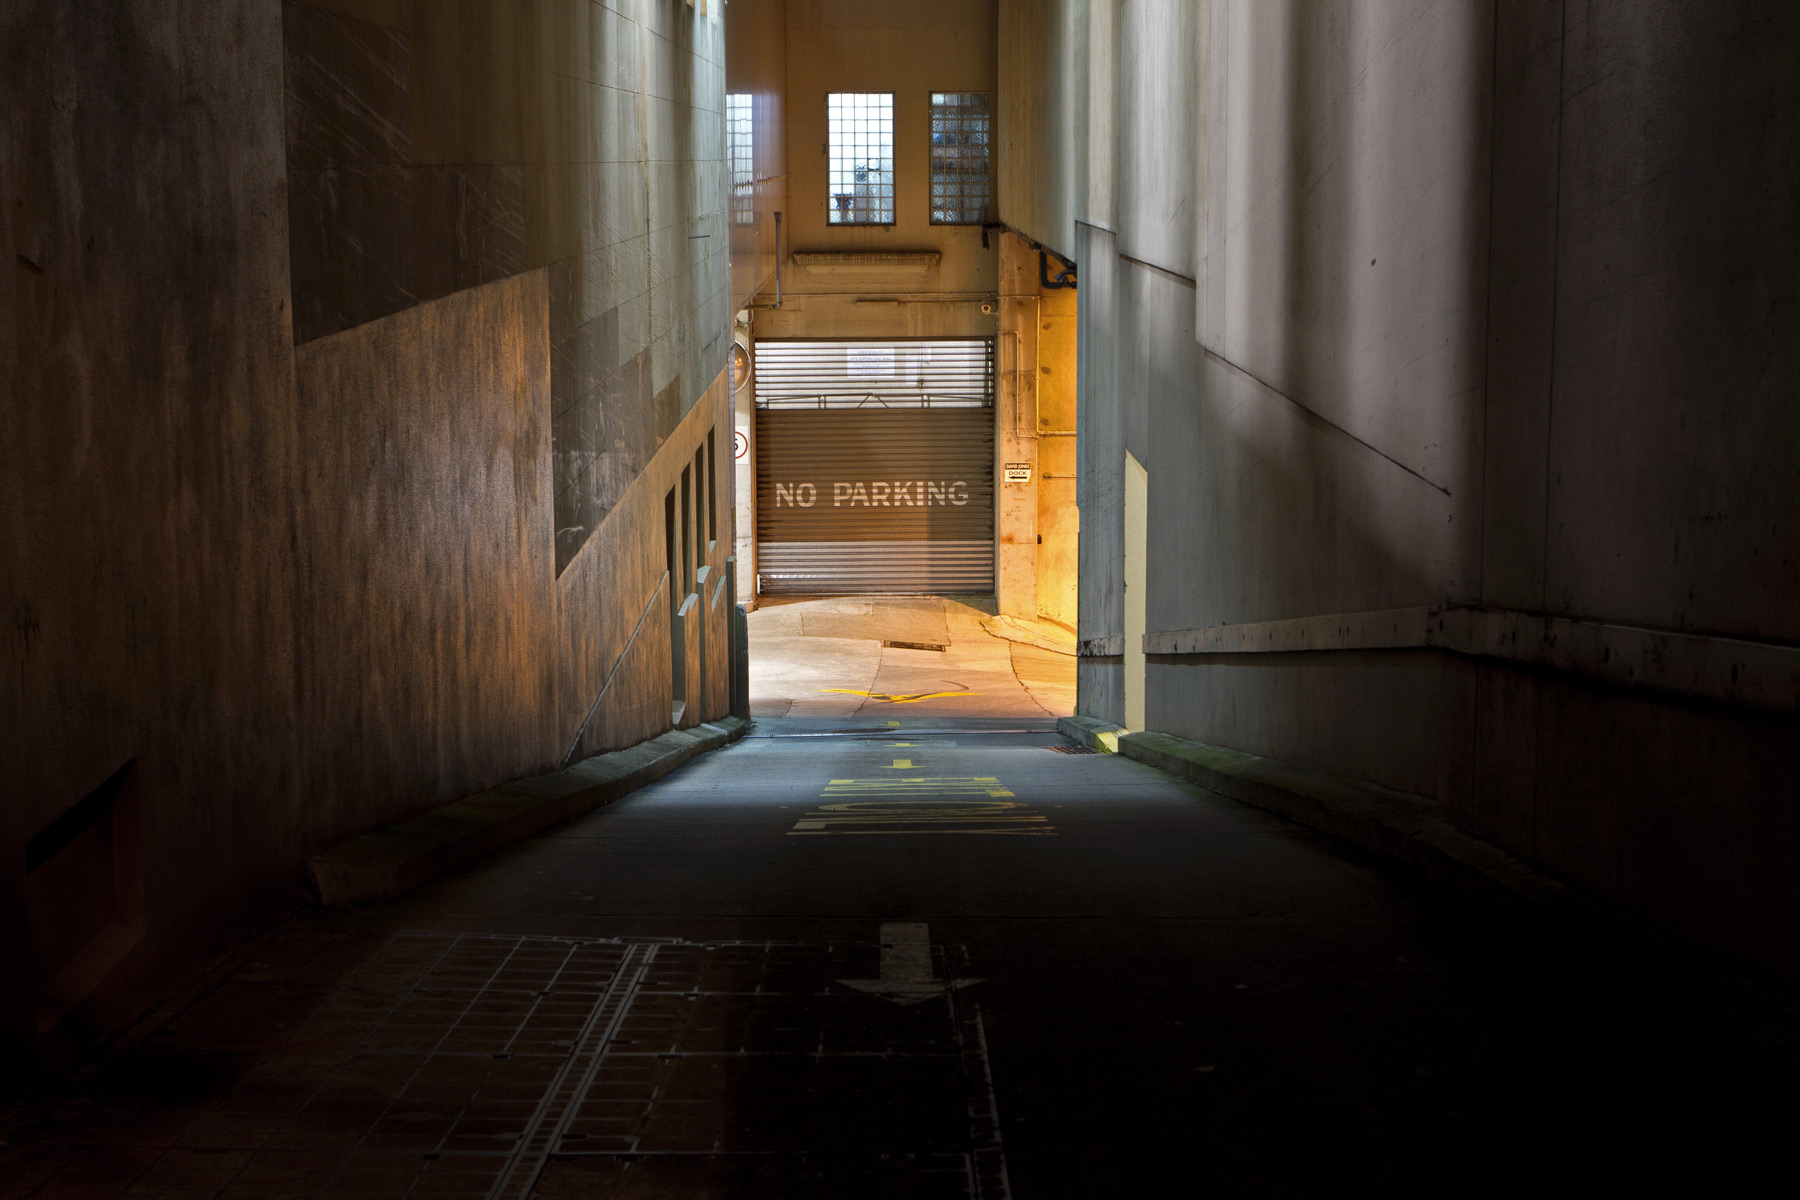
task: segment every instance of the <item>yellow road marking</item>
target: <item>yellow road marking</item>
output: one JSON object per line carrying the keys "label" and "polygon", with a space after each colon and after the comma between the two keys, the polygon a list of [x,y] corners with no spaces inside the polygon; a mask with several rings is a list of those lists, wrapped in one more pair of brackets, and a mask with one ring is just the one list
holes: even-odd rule
{"label": "yellow road marking", "polygon": [[[826,688],[818,689],[820,693],[852,695],[886,703],[905,704],[918,702],[929,699],[965,696],[978,696],[982,693],[967,691],[949,691],[915,694],[896,694],[878,693],[857,689]],[[888,722],[892,726],[897,726],[900,722]]]}
{"label": "yellow road marking", "polygon": [[[916,775],[873,779],[832,779],[821,794],[822,804],[800,818],[788,832],[794,835],[857,834],[935,834],[1056,836],[1047,816],[1032,811],[994,776],[937,776]],[[888,770],[917,770],[911,759],[895,758]]]}
{"label": "yellow road marking", "polygon": [[945,794],[960,794],[1002,796],[1011,797],[1014,793],[994,781],[972,780],[935,780],[915,777],[911,778],[897,778],[887,782],[863,781],[828,786],[821,794],[826,796],[885,795],[900,796],[927,796]]}
{"label": "yellow road marking", "polygon": [[942,778],[919,776],[903,776],[880,780],[864,780],[835,782],[828,786],[833,789],[915,790],[937,786],[990,788],[1000,786],[997,780]]}
{"label": "yellow road marking", "polygon": [[835,812],[849,812],[859,810],[885,811],[895,813],[931,812],[935,811],[952,812],[970,811],[979,812],[1003,812],[1023,809],[1023,805],[1016,801],[966,800],[949,800],[937,802],[936,806],[913,802],[896,803],[883,800],[838,801],[837,803],[819,805],[818,811]]}

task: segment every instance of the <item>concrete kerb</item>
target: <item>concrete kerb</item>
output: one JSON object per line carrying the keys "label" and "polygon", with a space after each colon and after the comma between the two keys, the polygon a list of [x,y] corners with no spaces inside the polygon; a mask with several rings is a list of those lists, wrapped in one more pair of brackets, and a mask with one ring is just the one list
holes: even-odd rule
{"label": "concrete kerb", "polygon": [[1059,733],[1086,748],[1112,753],[1118,753],[1119,738],[1128,732],[1121,727],[1096,719],[1078,716],[1059,718],[1057,728]]}
{"label": "concrete kerb", "polygon": [[1069,657],[1077,657],[1076,642],[1073,635],[1046,621],[1029,621],[1003,614],[984,617],[979,623],[990,636],[1044,650]]}
{"label": "concrete kerb", "polygon": [[1768,986],[1596,899],[1563,884],[1446,820],[1430,799],[1165,734],[1129,731],[1089,717],[1059,719],[1058,732],[1079,744],[1131,758],[1225,796],[1319,830],[1411,868],[1438,883],[1522,916],[1583,960],[1655,980],[1672,1012],[1707,1015],[1700,1033],[1718,1049],[1751,1064],[1769,1056],[1800,1067],[1800,1009],[1784,988]]}
{"label": "concrete kerb", "polygon": [[354,837],[314,856],[308,863],[308,882],[320,902],[332,906],[390,900],[446,873],[458,870],[525,838],[614,801],[665,776],[699,755],[742,738],[750,723],[736,716],[686,730],[675,730],[623,750],[595,755],[562,770],[516,780]]}
{"label": "concrete kerb", "polygon": [[1059,720],[1058,732],[1083,745],[1134,759],[1238,801],[1270,811],[1404,863],[1437,880],[1488,895],[1524,900],[1537,907],[1555,907],[1585,899],[1497,848],[1471,836],[1438,815],[1435,804],[1424,798],[1158,732],[1134,732],[1093,718],[1070,717]]}

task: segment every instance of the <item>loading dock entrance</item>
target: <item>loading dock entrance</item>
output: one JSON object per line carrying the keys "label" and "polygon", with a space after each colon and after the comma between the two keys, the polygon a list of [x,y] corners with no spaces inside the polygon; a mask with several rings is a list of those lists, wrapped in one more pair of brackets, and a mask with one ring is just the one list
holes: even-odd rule
{"label": "loading dock entrance", "polygon": [[993,343],[988,339],[873,341],[763,341],[756,345],[757,567],[761,592],[780,594],[893,593],[991,593],[994,588]]}

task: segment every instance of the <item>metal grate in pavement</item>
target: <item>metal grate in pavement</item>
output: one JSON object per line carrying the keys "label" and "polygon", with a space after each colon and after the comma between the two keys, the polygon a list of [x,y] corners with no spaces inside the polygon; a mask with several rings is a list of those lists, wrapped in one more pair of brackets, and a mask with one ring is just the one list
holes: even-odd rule
{"label": "metal grate in pavement", "polygon": [[[693,1194],[696,1178],[729,1195],[904,1195],[925,1200],[1006,1200],[1009,1190],[979,1001],[950,988],[934,1003],[902,1005],[842,982],[875,978],[881,946],[867,943],[710,942],[421,931],[343,933],[299,927],[282,932],[127,1052],[110,1075],[56,1100],[19,1132],[8,1128],[4,1195],[117,1195],[200,1188],[221,1200],[363,1195],[461,1200],[522,1200],[535,1195]],[[933,947],[933,979],[969,979],[963,947]]]}
{"label": "metal grate in pavement", "polygon": [[1068,745],[1051,745],[1046,748],[1052,751],[1064,754],[1096,754],[1100,752],[1091,748]]}

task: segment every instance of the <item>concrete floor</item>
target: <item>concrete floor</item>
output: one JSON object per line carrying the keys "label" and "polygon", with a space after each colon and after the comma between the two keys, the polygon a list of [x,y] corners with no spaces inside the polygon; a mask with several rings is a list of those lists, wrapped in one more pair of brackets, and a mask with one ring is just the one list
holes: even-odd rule
{"label": "concrete floor", "polygon": [[[1039,644],[994,636],[982,623],[998,627],[990,597],[862,596],[833,598],[765,598],[748,619],[752,648],[750,680],[753,717],[877,718],[1056,717],[1072,714],[1075,700],[1075,637],[1044,621],[1034,630]],[[944,647],[939,651],[910,648],[923,645]],[[1051,643],[1061,644],[1062,653],[1046,647]]]}
{"label": "concrete floor", "polygon": [[[264,933],[92,1071],[17,1116],[0,1159],[0,1196],[421,1196],[1078,1197],[1144,1195],[1742,1195],[1766,1191],[1756,1172],[1783,1158],[1795,1108],[1775,1080],[1712,1057],[1624,987],[1342,845],[1116,757],[1059,752],[1052,713],[1066,709],[1071,661],[986,636],[971,605],[911,599],[781,604],[752,616],[756,725],[748,737],[617,803],[386,906],[301,913]],[[880,641],[941,641],[948,651],[882,649]]]}

